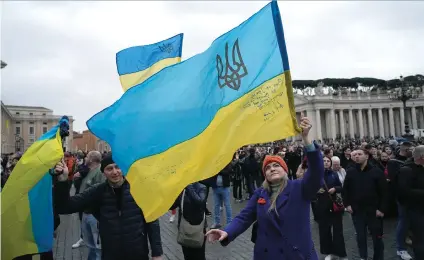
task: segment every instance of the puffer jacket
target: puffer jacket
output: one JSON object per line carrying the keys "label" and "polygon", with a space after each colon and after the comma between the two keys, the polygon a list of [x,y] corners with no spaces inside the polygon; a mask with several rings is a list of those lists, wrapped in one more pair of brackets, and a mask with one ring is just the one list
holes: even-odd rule
{"label": "puffer jacket", "polygon": [[74,196],[70,197],[67,187],[67,182],[58,182],[55,187],[56,209],[59,214],[70,214],[82,211],[86,209],[93,209],[93,214],[99,222],[99,230],[102,247],[102,260],[147,260],[149,252],[148,239],[149,239],[152,252],[152,256],[159,256],[163,255],[160,232],[160,228],[158,220],[147,224],[142,211],[138,206],[130,193],[130,185],[126,180],[122,186],[122,207],[120,211],[118,209],[116,196],[113,189],[107,182],[96,185]]}
{"label": "puffer jacket", "polygon": [[183,209],[182,213],[181,207],[182,197],[183,193],[181,193],[172,206],[171,210],[179,208],[179,213],[178,228],[180,225],[181,219],[181,215],[183,215],[184,219],[188,221],[192,225],[199,225],[203,220],[205,216],[206,202],[207,197],[206,196],[206,186],[197,182],[186,186],[185,191]]}

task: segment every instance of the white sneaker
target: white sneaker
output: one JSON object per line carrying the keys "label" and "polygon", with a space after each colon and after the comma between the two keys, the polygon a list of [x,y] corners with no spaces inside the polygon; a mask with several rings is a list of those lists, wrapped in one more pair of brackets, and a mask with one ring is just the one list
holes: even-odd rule
{"label": "white sneaker", "polygon": [[72,245],[72,247],[73,249],[81,247],[84,243],[83,239],[81,237],[76,243]]}
{"label": "white sneaker", "polygon": [[171,215],[170,220],[169,219],[170,223],[173,223],[175,220],[175,215]]}
{"label": "white sneaker", "polygon": [[330,254],[331,255],[327,255],[325,258],[325,260],[332,260],[332,255]]}
{"label": "white sneaker", "polygon": [[411,260],[412,258],[407,251],[397,251],[397,255],[403,260]]}

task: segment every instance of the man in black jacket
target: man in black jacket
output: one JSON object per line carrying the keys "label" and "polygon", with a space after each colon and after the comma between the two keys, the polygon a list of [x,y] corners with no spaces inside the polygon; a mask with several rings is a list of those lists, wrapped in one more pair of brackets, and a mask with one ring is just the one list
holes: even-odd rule
{"label": "man in black jacket", "polygon": [[384,260],[384,246],[382,238],[383,234],[383,218],[387,205],[387,183],[383,172],[379,168],[368,165],[368,151],[364,149],[359,149],[354,152],[356,167],[348,168],[344,183],[343,190],[343,198],[347,211],[351,213],[354,225],[357,235],[357,242],[361,259],[367,259],[367,227],[371,231],[374,247],[374,260]]}
{"label": "man in black jacket", "polygon": [[406,209],[406,216],[410,222],[411,231],[413,236],[413,246],[415,257],[414,259],[424,259],[424,166],[424,144],[415,148],[412,155],[414,160],[406,163],[400,170],[398,178],[399,196],[398,195],[399,202]]}
{"label": "man in black jacket", "polygon": [[131,195],[129,183],[124,178],[120,169],[114,162],[110,154],[101,160],[101,170],[105,175],[107,179],[104,183],[98,184],[74,196],[70,197],[67,187],[67,181],[68,170],[66,166],[63,162],[57,164],[55,170],[59,174],[57,184],[55,188],[54,194],[56,201],[56,208],[59,214],[70,214],[86,210],[90,210],[99,222],[99,229],[100,237],[102,248],[102,260],[149,260],[149,254],[148,239],[149,239],[153,260],[161,260],[163,255],[160,233],[159,223],[157,220],[150,223],[146,223],[142,211],[138,206]]}

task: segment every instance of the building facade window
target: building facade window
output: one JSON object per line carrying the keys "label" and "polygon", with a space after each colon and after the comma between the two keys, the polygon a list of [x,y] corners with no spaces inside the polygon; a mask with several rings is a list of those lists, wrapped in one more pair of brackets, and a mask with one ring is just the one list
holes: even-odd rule
{"label": "building facade window", "polygon": [[43,127],[43,134],[47,133],[47,127]]}
{"label": "building facade window", "polygon": [[17,112],[14,114],[18,115],[21,113]]}
{"label": "building facade window", "polygon": [[20,124],[20,122],[18,121],[16,121],[16,124]]}
{"label": "building facade window", "polygon": [[34,113],[29,113],[30,116],[34,115],[32,114]]}
{"label": "building facade window", "polygon": [[47,125],[47,122],[43,122],[43,125]]}
{"label": "building facade window", "polygon": [[19,135],[21,134],[21,129],[18,125],[16,128],[16,134]]}
{"label": "building facade window", "polygon": [[44,116],[46,116],[46,113],[41,114]]}
{"label": "building facade window", "polygon": [[32,127],[29,127],[29,133],[30,135],[34,135],[34,127],[30,126]]}
{"label": "building facade window", "polygon": [[32,143],[30,144],[34,143],[34,139],[32,137],[30,140],[29,138],[29,143]]}
{"label": "building facade window", "polygon": [[31,121],[31,122],[28,123],[32,125],[35,123]]}

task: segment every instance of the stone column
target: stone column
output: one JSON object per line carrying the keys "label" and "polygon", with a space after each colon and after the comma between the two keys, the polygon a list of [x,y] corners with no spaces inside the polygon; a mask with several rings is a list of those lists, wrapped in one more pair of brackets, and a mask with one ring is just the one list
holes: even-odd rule
{"label": "stone column", "polygon": [[415,106],[412,106],[411,109],[412,125],[412,129],[416,129],[414,130],[418,129],[417,116]]}
{"label": "stone column", "polygon": [[364,136],[364,130],[363,119],[362,110],[360,109],[358,109],[358,114],[359,132],[360,138],[363,138]]}
{"label": "stone column", "polygon": [[396,136],[395,131],[395,123],[394,118],[393,109],[391,106],[389,109],[389,121],[390,135],[394,137]]}
{"label": "stone column", "polygon": [[378,111],[378,119],[379,131],[379,135],[384,138],[385,136],[384,131],[383,114],[382,108],[379,108]]}
{"label": "stone column", "polygon": [[336,121],[335,111],[336,110],[332,109],[330,111],[330,116],[331,132],[331,139],[332,137],[334,141],[336,138],[336,126],[337,122]]}
{"label": "stone column", "polygon": [[424,128],[424,107],[421,107],[420,111],[421,109],[420,118],[421,124],[420,128]]}
{"label": "stone column", "polygon": [[400,136],[401,135],[404,133],[405,129],[405,119],[404,108],[402,107],[399,108],[400,113],[401,129],[400,134],[401,132]]}
{"label": "stone column", "polygon": [[316,135],[318,140],[322,140],[321,124],[320,109],[316,109],[316,123],[317,135]]}
{"label": "stone column", "polygon": [[373,122],[372,117],[372,110],[370,107],[368,110],[368,121],[369,131],[369,135],[372,139],[374,136]]}
{"label": "stone column", "polygon": [[345,138],[345,125],[344,118],[343,109],[340,109],[339,112],[340,133],[342,138]]}
{"label": "stone column", "polygon": [[354,136],[354,126],[353,111],[354,110],[350,109],[348,110],[349,114],[349,133],[351,138],[355,137]]}

